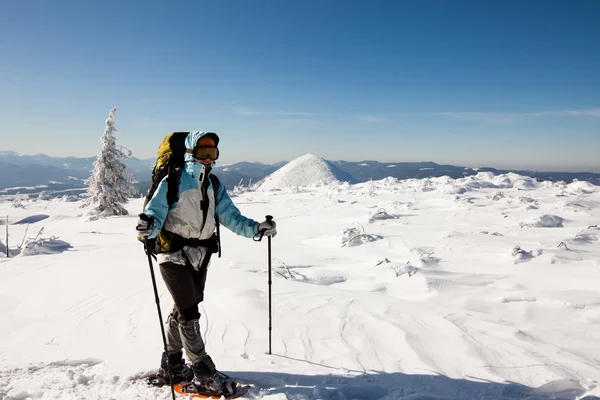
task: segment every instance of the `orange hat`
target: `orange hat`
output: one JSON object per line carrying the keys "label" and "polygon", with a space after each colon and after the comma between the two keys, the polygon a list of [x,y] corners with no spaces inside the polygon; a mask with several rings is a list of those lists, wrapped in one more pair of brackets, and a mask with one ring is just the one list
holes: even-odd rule
{"label": "orange hat", "polygon": [[216,147],[215,141],[211,136],[205,135],[206,136],[202,136],[197,142],[196,146],[199,147]]}

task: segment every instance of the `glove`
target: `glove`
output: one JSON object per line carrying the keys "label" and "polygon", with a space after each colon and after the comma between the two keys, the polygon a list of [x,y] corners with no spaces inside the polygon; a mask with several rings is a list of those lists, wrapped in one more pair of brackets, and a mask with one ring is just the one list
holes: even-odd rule
{"label": "glove", "polygon": [[277,233],[276,226],[276,222],[272,220],[270,222],[266,221],[263,222],[259,224],[258,229],[258,231],[259,235],[261,233],[266,236],[275,237]]}
{"label": "glove", "polygon": [[139,237],[145,239],[152,233],[152,227],[154,220],[153,218],[146,215],[147,214],[143,214],[139,214],[139,218],[137,223],[136,230]]}

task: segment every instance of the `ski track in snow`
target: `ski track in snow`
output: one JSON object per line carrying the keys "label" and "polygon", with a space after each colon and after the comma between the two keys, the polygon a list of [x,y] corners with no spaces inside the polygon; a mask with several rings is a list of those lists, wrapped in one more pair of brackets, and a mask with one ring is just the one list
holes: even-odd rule
{"label": "ski track in snow", "polygon": [[[248,398],[273,400],[352,399],[378,400],[523,399],[575,399],[600,394],[600,353],[593,344],[600,340],[599,243],[600,189],[578,182],[569,185],[540,183],[513,174],[497,177],[486,173],[453,181],[446,178],[399,181],[391,179],[354,185],[336,184],[242,193],[235,199],[245,215],[256,217],[272,212],[281,231],[273,243],[273,355],[267,355],[268,321],[265,246],[223,231],[224,259],[213,259],[200,321],[207,348],[221,370],[253,385]],[[49,219],[29,219],[72,244],[73,249],[54,255],[26,256],[0,260],[0,400],[52,399],[170,399],[170,391],[130,383],[157,367],[162,347],[147,265],[137,242],[122,239],[131,231],[142,200],[128,205],[132,215],[87,223],[78,219],[78,203],[27,203],[25,209],[7,209],[14,221],[49,214]],[[337,235],[351,226],[379,239],[342,248]],[[164,286],[157,276],[164,319],[173,305]],[[517,244],[532,257],[519,264],[511,253]],[[394,218],[371,218],[382,208]],[[16,225],[14,235],[23,234],[25,226]],[[76,235],[91,231],[105,235]],[[294,180],[289,177],[279,177],[288,184]]]}

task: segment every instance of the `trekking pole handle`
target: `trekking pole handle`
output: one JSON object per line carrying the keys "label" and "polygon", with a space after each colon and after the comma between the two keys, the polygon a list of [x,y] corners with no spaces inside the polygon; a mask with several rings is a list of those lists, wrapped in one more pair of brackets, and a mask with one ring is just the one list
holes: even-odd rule
{"label": "trekking pole handle", "polygon": [[[263,228],[254,235],[253,240],[258,242],[262,240],[263,237],[266,230],[266,228]],[[266,222],[271,223],[273,220],[273,216],[269,215],[266,215]]]}

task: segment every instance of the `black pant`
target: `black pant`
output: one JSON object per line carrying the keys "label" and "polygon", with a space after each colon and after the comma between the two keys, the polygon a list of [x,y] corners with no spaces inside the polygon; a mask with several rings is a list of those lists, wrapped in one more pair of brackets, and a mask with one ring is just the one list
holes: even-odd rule
{"label": "black pant", "polygon": [[161,275],[174,301],[173,316],[176,320],[182,323],[190,321],[194,319],[199,319],[200,315],[198,308],[198,304],[203,301],[204,295],[204,290],[207,274],[207,267],[200,268],[200,271],[196,271],[189,262],[185,265],[181,265],[169,262],[160,264]]}
{"label": "black pant", "polygon": [[197,306],[203,299],[203,294],[206,277],[207,267],[201,268],[200,272],[196,271],[190,264],[182,265],[169,262],[160,264],[161,275],[175,303],[172,313],[169,317],[166,331],[168,352],[172,354],[184,349],[188,358],[195,369],[206,375],[215,370],[214,363],[207,353],[201,336],[199,322],[200,314]]}

